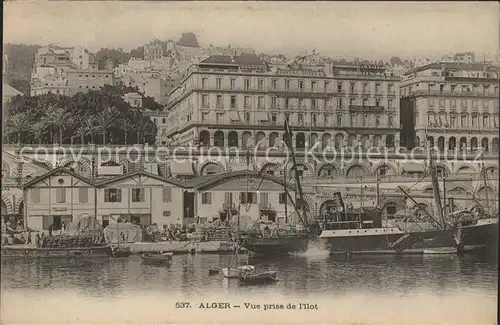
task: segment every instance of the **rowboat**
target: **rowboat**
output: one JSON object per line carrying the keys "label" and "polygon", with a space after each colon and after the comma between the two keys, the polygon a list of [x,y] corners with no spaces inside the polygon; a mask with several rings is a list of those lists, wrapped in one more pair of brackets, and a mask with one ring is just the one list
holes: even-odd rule
{"label": "rowboat", "polygon": [[239,283],[242,285],[254,285],[263,284],[274,283],[278,281],[277,278],[277,271],[275,270],[269,270],[271,271],[267,271],[258,273],[251,272],[253,273],[242,273],[239,279]]}
{"label": "rowboat", "polygon": [[222,269],[222,270],[224,277],[229,278],[240,278],[240,276],[244,273],[251,273],[255,271],[255,267],[251,265],[240,265],[242,266],[233,267],[229,267],[231,266]]}
{"label": "rowboat", "polygon": [[158,254],[154,254],[150,253],[144,254],[141,255],[142,262],[145,264],[154,265],[164,265],[169,263],[172,258],[173,254],[173,253],[168,252],[170,253]]}

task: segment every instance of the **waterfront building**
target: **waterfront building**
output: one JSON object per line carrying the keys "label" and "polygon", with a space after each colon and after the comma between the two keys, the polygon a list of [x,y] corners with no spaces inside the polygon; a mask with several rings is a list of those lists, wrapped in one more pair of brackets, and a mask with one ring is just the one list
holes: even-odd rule
{"label": "waterfront building", "polygon": [[499,90],[498,81],[500,69],[488,63],[434,63],[415,69],[413,73],[406,75],[400,85],[401,93],[401,104],[404,146],[408,148],[426,145],[426,140],[441,151],[476,151],[481,148],[488,152],[498,153],[499,145],[498,141],[499,115]]}
{"label": "waterfront building", "polygon": [[284,120],[288,119],[295,132],[293,142],[297,149],[311,148],[318,143],[319,148],[335,147],[339,149],[346,146],[355,149],[359,147],[366,149],[370,147],[397,147],[399,140],[399,113],[398,78],[386,74],[383,68],[375,66],[321,64],[317,62],[308,65],[304,60],[287,67],[270,67],[258,57],[253,55],[231,56],[213,56],[192,67],[183,81],[169,95],[166,117],[167,136],[161,139],[162,143],[178,145],[196,144],[201,146],[230,147],[252,147],[258,144],[261,148],[277,146],[282,138]]}

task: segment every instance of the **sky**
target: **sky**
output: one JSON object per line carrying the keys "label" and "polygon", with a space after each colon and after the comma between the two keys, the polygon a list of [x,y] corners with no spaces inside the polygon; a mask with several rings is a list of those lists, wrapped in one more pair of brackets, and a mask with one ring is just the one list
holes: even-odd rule
{"label": "sky", "polygon": [[498,55],[500,44],[499,22],[500,6],[495,2],[424,2],[371,2],[360,3],[350,2],[217,2],[134,2],[130,1],[96,2],[65,1],[46,2],[17,1],[4,3],[4,42],[46,45],[50,43],[61,45],[82,45],[95,52],[102,47],[121,47],[126,51],[144,44],[156,38],[163,40],[178,40],[182,32],[195,32],[201,45],[252,47],[259,53],[281,53],[286,55],[301,54],[314,49],[322,55],[334,57],[385,59],[394,55],[410,58],[430,56],[441,56],[445,54],[473,50],[478,56],[492,58]]}

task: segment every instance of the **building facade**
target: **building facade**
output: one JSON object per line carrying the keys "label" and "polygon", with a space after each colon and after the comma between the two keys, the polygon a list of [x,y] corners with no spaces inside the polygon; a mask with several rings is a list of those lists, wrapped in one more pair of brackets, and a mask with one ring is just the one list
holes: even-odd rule
{"label": "building facade", "polygon": [[375,66],[335,66],[328,64],[308,66],[304,64],[286,68],[270,67],[255,55],[243,55],[238,57],[212,56],[192,68],[185,79],[170,93],[166,116],[167,126],[167,137],[162,137],[161,142],[180,145],[195,144],[203,146],[232,147],[251,147],[257,145],[264,147],[279,146],[284,133],[283,126],[286,118],[294,130],[293,142],[297,149],[335,147],[339,149],[346,146],[355,149],[359,147],[366,149],[370,147],[397,147],[399,140],[399,115],[398,78],[385,75],[383,69]]}
{"label": "building facade", "polygon": [[499,117],[499,88],[498,84],[499,68],[487,63],[434,63],[416,69],[414,73],[406,76],[400,85],[402,114],[405,118],[403,132],[407,147],[424,146],[428,143],[442,151],[476,151],[481,148],[487,151],[498,153],[499,147],[498,139]]}

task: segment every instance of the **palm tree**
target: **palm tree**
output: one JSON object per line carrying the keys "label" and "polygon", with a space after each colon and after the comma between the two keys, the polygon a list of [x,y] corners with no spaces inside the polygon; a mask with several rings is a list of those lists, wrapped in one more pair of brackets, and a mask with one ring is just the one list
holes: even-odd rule
{"label": "palm tree", "polygon": [[115,109],[110,107],[106,107],[104,110],[99,113],[96,117],[97,126],[97,131],[102,134],[102,140],[103,138],[102,144],[105,145],[106,143],[106,134],[108,130],[114,122],[118,115]]}
{"label": "palm tree", "polygon": [[45,131],[46,125],[46,124],[44,120],[40,120],[32,125],[31,128],[35,136],[35,140],[37,140],[39,145],[43,144],[42,143],[43,133]]}
{"label": "palm tree", "polygon": [[[82,121],[81,126],[82,130],[80,132],[84,132],[84,136],[90,134],[91,136],[91,144],[94,144],[94,136],[97,129],[96,122],[96,117],[92,115],[87,117]],[[83,141],[83,136],[82,138],[82,143]]]}
{"label": "palm tree", "polygon": [[133,117],[137,133],[137,143],[139,144],[142,142],[141,133],[143,133],[144,125],[144,121],[143,117],[142,112],[139,108],[136,108],[133,112]]}
{"label": "palm tree", "polygon": [[[59,132],[59,144],[62,145],[63,139],[63,132],[72,122],[72,116],[70,112],[66,111],[66,109],[62,107],[56,106],[49,106],[44,113],[44,117],[43,119],[46,124],[51,126],[51,128],[57,128]],[[52,138],[52,129],[51,130],[51,140]]]}
{"label": "palm tree", "polygon": [[128,119],[121,119],[119,122],[119,126],[124,132],[124,140],[125,144],[128,144],[128,133],[133,130],[135,125]]}
{"label": "palm tree", "polygon": [[7,133],[10,134],[14,133],[17,134],[17,139],[19,146],[21,143],[21,136],[23,132],[30,130],[31,125],[30,127],[29,117],[27,113],[23,112],[12,115],[9,119],[7,123],[8,131]]}

